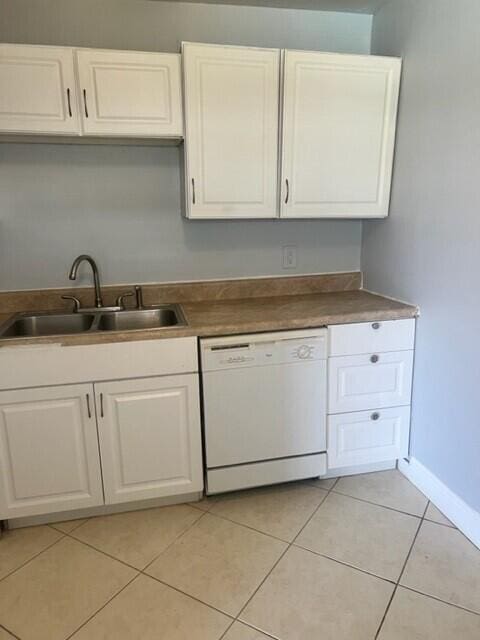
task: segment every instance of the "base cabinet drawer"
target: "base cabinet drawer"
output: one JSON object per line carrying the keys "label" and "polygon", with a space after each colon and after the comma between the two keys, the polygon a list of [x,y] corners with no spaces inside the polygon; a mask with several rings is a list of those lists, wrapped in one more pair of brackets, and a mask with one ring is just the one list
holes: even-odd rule
{"label": "base cabinet drawer", "polygon": [[328,416],[328,440],[327,453],[329,470],[337,468],[394,460],[408,455],[409,430],[410,422],[410,406],[392,408],[335,415]]}
{"label": "base cabinet drawer", "polygon": [[414,350],[415,318],[389,321],[382,321],[341,325],[334,325],[329,327],[329,356],[341,356],[358,354]]}
{"label": "base cabinet drawer", "polygon": [[329,358],[328,384],[329,388],[328,414],[342,413],[387,407],[404,406],[409,405],[411,400],[411,393],[413,358],[413,351],[401,351],[403,352],[372,354]]}

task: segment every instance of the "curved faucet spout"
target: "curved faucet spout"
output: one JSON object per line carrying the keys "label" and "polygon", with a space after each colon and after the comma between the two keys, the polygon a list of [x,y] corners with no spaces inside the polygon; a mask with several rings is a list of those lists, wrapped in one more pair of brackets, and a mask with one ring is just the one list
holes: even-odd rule
{"label": "curved faucet spout", "polygon": [[103,303],[101,293],[99,274],[97,266],[94,260],[90,255],[82,254],[75,259],[72,265],[69,275],[69,280],[75,280],[77,276],[77,271],[80,264],[84,261],[88,262],[92,268],[95,291],[95,306],[99,308],[103,307]]}

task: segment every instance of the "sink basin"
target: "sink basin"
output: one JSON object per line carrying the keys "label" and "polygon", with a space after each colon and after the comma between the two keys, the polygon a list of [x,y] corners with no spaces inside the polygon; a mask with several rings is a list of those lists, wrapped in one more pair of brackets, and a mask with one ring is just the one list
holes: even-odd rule
{"label": "sink basin", "polygon": [[122,331],[146,329],[177,326],[185,323],[182,313],[177,305],[168,306],[151,309],[145,309],[126,311],[109,312],[101,315],[98,325],[98,330],[109,331]]}
{"label": "sink basin", "polygon": [[179,305],[174,304],[144,309],[113,311],[101,311],[90,313],[24,313],[16,316],[6,324],[0,327],[0,339],[65,335],[89,332],[108,331],[123,331],[173,327],[187,324]]}
{"label": "sink basin", "polygon": [[26,315],[18,316],[6,326],[4,330],[0,333],[0,337],[4,338],[13,337],[28,337],[57,335],[74,334],[88,331],[91,329],[95,316],[88,314],[40,314],[36,315]]}

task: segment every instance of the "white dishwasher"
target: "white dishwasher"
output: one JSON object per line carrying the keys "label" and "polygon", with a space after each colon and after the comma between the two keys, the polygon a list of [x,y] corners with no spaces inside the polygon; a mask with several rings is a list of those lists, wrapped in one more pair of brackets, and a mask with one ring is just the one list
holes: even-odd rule
{"label": "white dishwasher", "polygon": [[315,329],[200,339],[202,372],[207,493],[211,494],[244,488],[324,475],[326,471],[326,386],[327,329]]}

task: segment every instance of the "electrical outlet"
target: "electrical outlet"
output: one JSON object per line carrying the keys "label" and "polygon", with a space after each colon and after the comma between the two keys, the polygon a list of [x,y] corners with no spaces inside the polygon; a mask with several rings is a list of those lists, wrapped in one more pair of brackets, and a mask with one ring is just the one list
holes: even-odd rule
{"label": "electrical outlet", "polygon": [[297,266],[297,247],[294,245],[287,245],[283,247],[283,256],[282,265],[284,269],[295,269]]}

